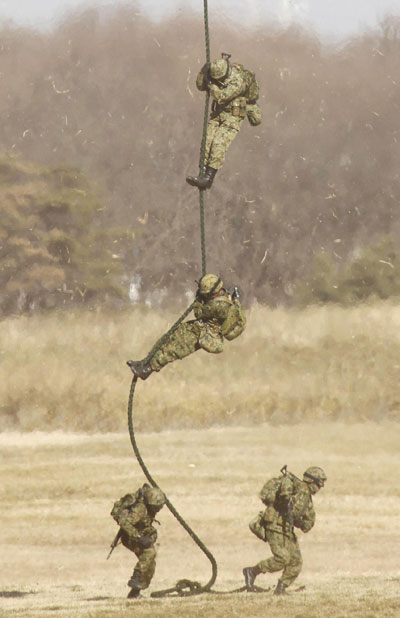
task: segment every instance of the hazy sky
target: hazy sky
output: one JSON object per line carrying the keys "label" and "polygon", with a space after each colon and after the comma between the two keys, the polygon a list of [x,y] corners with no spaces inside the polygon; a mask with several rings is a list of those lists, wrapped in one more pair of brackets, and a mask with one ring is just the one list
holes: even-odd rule
{"label": "hazy sky", "polygon": [[[400,15],[400,0],[208,0],[211,27],[213,20],[228,19],[246,24],[270,18],[285,23],[295,20],[308,24],[316,28],[322,37],[341,37],[361,32],[367,28],[375,26],[383,16],[389,12]],[[18,24],[39,27],[49,27],[62,17],[64,13],[76,8],[89,5],[116,5],[120,3],[129,4],[129,0],[0,0],[0,19],[11,19]],[[203,12],[203,0],[138,0],[132,4],[139,5],[142,12],[156,19],[165,16],[173,16],[184,6]]]}

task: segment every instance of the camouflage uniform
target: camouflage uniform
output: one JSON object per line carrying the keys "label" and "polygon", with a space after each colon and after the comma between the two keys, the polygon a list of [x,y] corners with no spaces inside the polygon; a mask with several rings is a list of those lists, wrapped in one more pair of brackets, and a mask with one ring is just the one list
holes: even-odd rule
{"label": "camouflage uniform", "polygon": [[245,94],[249,86],[249,81],[239,66],[232,64],[230,73],[221,85],[207,81],[203,71],[199,72],[196,82],[197,88],[202,91],[209,89],[213,102],[212,110],[208,125],[205,149],[205,165],[217,170],[222,166],[229,146],[238,133],[246,115],[246,99]]}
{"label": "camouflage uniform", "polygon": [[156,568],[156,550],[154,546],[157,539],[157,531],[153,524],[156,513],[162,506],[155,507],[146,503],[146,491],[155,492],[146,484],[134,494],[128,494],[114,504],[111,514],[120,526],[120,536],[122,544],[136,555],[138,559],[128,584],[137,593],[132,596],[138,596],[139,591],[149,587]]}
{"label": "camouflage uniform", "polygon": [[293,504],[291,518],[294,524],[304,532],[308,532],[313,526],[315,522],[315,513],[310,492],[307,483],[300,481],[296,484],[287,477],[272,479],[265,484],[260,493],[260,497],[263,503],[267,505],[263,518],[266,531],[266,537],[273,554],[271,558],[259,562],[257,566],[261,573],[274,572],[284,570],[280,579],[285,586],[289,586],[298,576],[302,567],[302,557],[293,525],[287,520],[287,503],[291,499]]}
{"label": "camouflage uniform", "polygon": [[261,573],[283,571],[278,583],[275,593],[280,595],[298,577],[302,567],[302,557],[294,528],[298,528],[307,534],[315,524],[315,513],[311,496],[322,487],[326,479],[325,473],[319,468],[314,467],[307,469],[321,471],[320,485],[316,485],[315,479],[311,480],[306,475],[307,471],[301,480],[290,474],[271,479],[265,483],[260,493],[260,498],[267,508],[262,512],[250,524],[250,529],[260,538],[269,543],[273,556],[261,561],[254,567],[248,567],[243,570],[247,587],[251,588],[256,576]]}
{"label": "camouflage uniform", "polygon": [[233,298],[222,288],[215,296],[208,300],[199,299],[195,301],[193,309],[196,319],[181,324],[162,347],[158,350],[149,363],[153,371],[160,371],[166,364],[185,357],[199,349],[215,354],[223,352],[223,338],[232,339],[244,330],[246,320],[244,312],[238,300]]}
{"label": "camouflage uniform", "polygon": [[135,376],[145,380],[155,371],[160,371],[166,364],[185,357],[199,349],[215,354],[223,351],[223,339],[232,340],[242,333],[246,324],[246,320],[244,312],[240,305],[238,291],[235,286],[233,294],[228,294],[223,287],[223,283],[219,275],[208,274],[201,276],[193,308],[196,319],[180,324],[161,347],[154,353],[149,354],[150,360],[136,361],[126,361]]}

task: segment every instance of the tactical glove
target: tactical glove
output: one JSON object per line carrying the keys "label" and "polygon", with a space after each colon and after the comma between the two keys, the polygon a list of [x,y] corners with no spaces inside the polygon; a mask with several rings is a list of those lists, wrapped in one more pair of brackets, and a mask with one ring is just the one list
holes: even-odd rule
{"label": "tactical glove", "polygon": [[149,548],[152,544],[152,540],[150,536],[145,535],[141,535],[136,538],[136,542],[141,548],[145,549]]}

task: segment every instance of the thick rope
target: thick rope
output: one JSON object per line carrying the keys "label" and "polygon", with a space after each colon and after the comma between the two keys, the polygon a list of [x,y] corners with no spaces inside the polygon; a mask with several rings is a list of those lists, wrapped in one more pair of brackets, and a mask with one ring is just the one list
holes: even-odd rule
{"label": "thick rope", "polygon": [[[175,587],[164,591],[153,592],[151,596],[164,596],[175,592],[180,596],[190,596],[195,595],[209,591],[215,582],[217,575],[217,564],[215,558],[200,539],[180,515],[164,493],[166,506],[184,528],[210,561],[212,566],[212,572],[210,580],[204,585],[186,579],[178,581]],[[148,480],[153,487],[158,487],[146,466],[142,458],[136,442],[133,424],[133,401],[137,378],[135,375],[132,380],[129,397],[128,406],[128,425],[130,438],[132,446],[139,464]]]}
{"label": "thick rope", "polygon": [[[206,275],[206,251],[205,228],[205,218],[204,189],[199,189],[200,213],[201,248],[202,266],[202,275]],[[206,92],[204,113],[202,138],[200,151],[199,170],[200,175],[203,171],[205,166],[205,149],[207,133],[210,97],[208,89]],[[205,40],[206,62],[210,64],[210,43],[208,19],[208,4],[207,0],[204,0],[204,20]]]}

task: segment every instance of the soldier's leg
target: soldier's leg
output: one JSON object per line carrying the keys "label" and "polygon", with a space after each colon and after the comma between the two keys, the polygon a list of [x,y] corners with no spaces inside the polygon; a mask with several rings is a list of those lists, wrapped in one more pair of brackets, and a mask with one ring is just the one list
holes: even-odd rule
{"label": "soldier's leg", "polygon": [[280,533],[269,530],[267,532],[267,539],[273,555],[266,560],[261,561],[256,565],[260,573],[271,573],[284,570],[290,561],[290,554],[288,550],[288,538]]}
{"label": "soldier's leg", "polygon": [[205,146],[205,165],[210,165],[209,160],[211,147],[213,143],[215,137],[219,129],[221,123],[218,116],[215,118],[209,120],[207,130]]}
{"label": "soldier's leg", "polygon": [[156,551],[153,545],[151,547],[135,552],[138,558],[138,560],[134,568],[134,570],[128,584],[134,591],[139,591],[148,588],[155,571],[156,565]]}
{"label": "soldier's leg", "polygon": [[224,162],[227,151],[230,145],[238,133],[242,125],[243,119],[229,115],[218,127],[214,133],[213,139],[210,148],[208,159],[208,165],[212,168],[217,170],[221,168]]}
{"label": "soldier's leg", "polygon": [[190,185],[195,186],[201,189],[207,189],[211,187],[217,170],[210,167],[208,162],[210,151],[215,135],[218,130],[220,123],[219,117],[209,119],[206,137],[205,148],[204,169],[200,170],[200,174],[197,176],[189,176],[185,179]]}
{"label": "soldier's leg", "polygon": [[267,538],[273,555],[270,559],[260,562],[256,567],[263,573],[268,572],[283,571],[275,590],[275,594],[280,595],[285,593],[285,589],[296,579],[301,571],[302,565],[302,558],[297,539],[294,533],[287,536],[274,532],[268,531]]}
{"label": "soldier's leg", "polygon": [[302,557],[299,545],[295,533],[289,537],[286,547],[289,555],[289,559],[287,563],[279,580],[281,584],[280,588],[284,587],[285,588],[292,584],[295,579],[297,578],[301,571],[302,567]]}
{"label": "soldier's leg", "polygon": [[149,363],[153,371],[160,371],[165,365],[178,359],[182,359],[199,349],[200,327],[195,319],[181,324],[162,347],[158,350]]}

